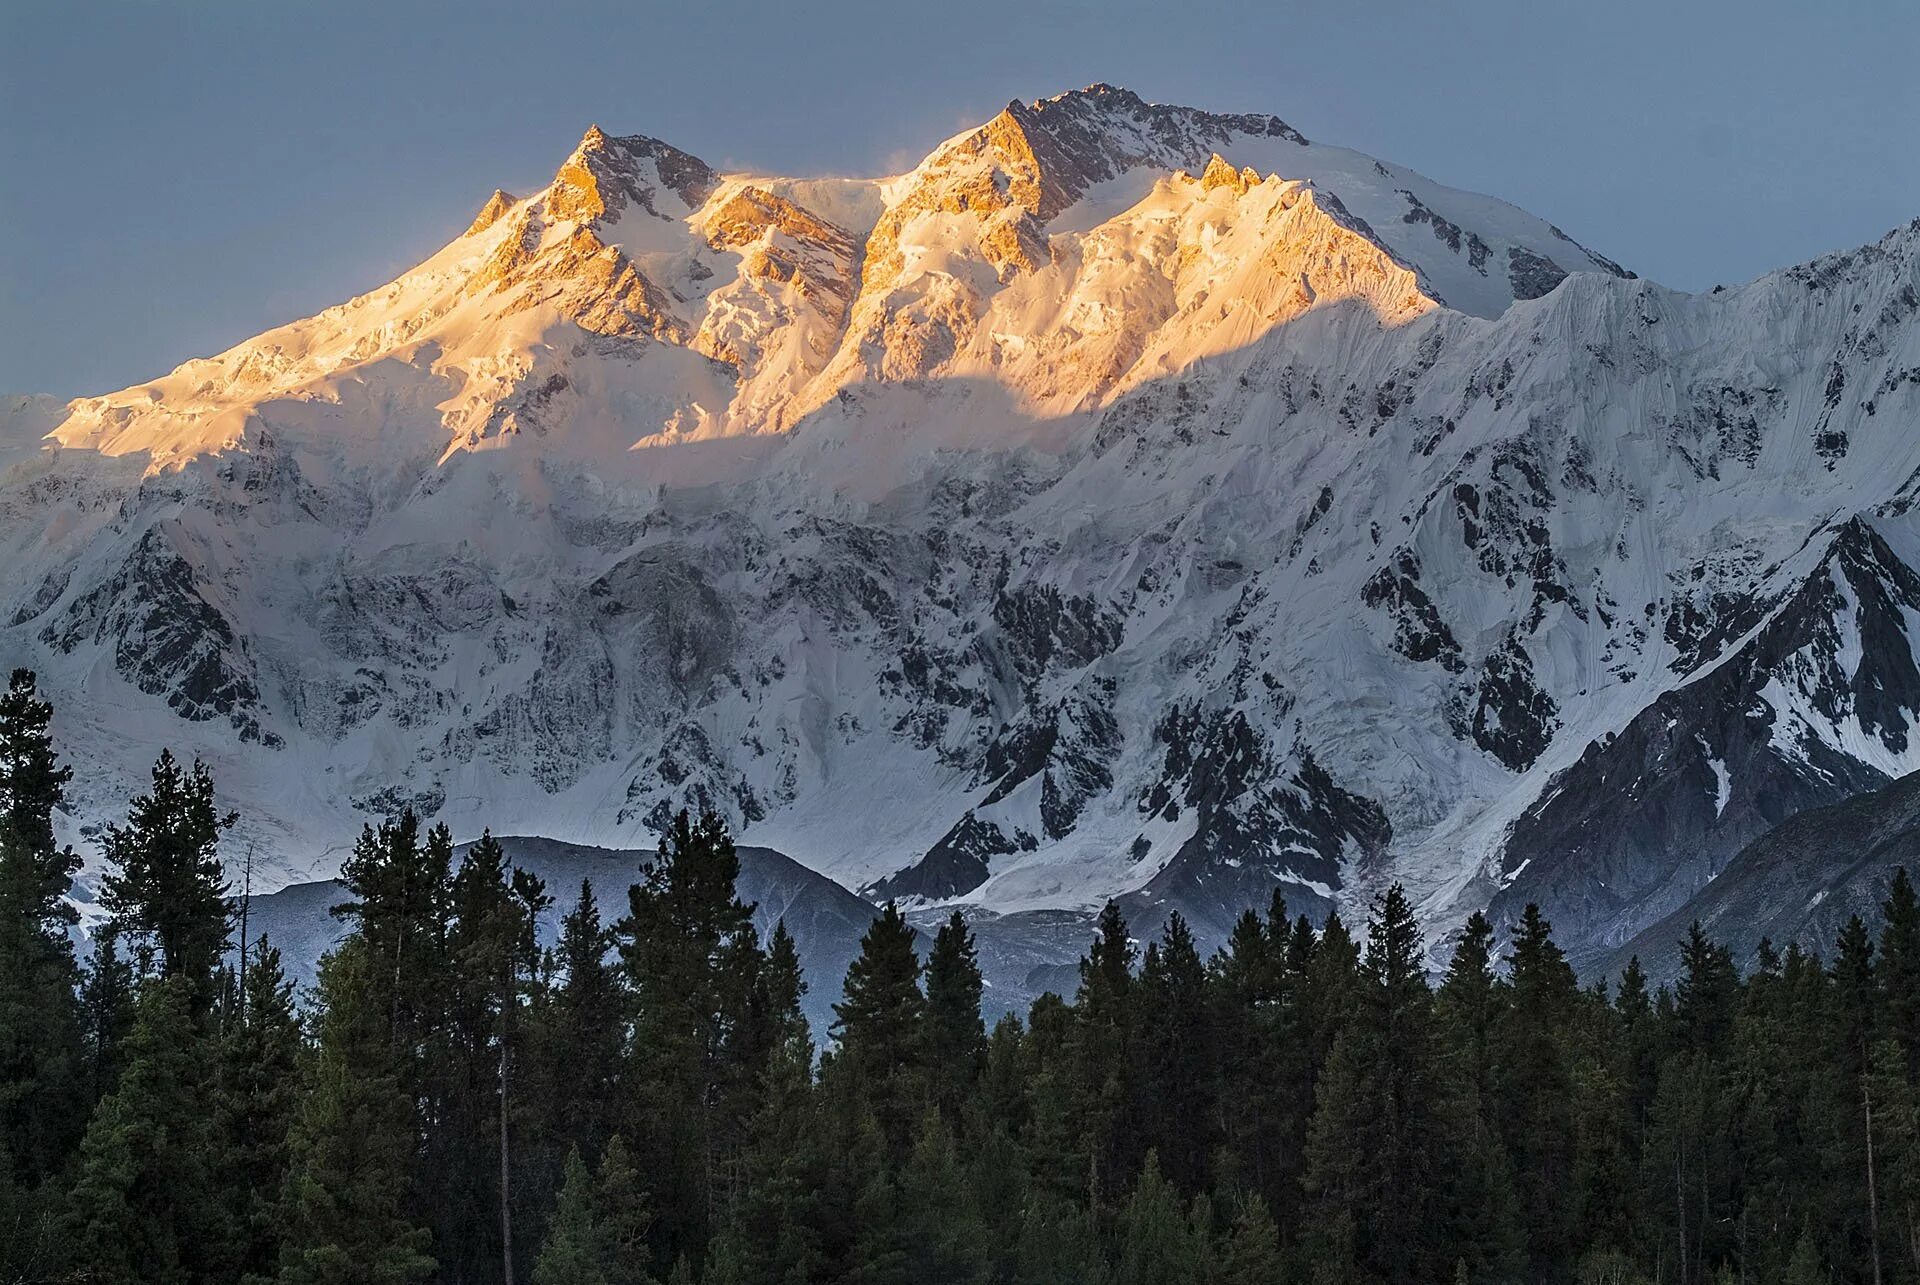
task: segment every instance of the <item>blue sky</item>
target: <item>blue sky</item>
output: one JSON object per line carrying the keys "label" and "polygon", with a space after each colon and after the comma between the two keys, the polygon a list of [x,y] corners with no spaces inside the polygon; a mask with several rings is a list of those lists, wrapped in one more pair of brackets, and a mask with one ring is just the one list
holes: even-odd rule
{"label": "blue sky", "polygon": [[715,164],[831,174],[894,171],[1007,103],[1105,79],[1159,101],[1276,113],[1313,138],[1360,149],[1525,206],[1630,267],[1675,287],[1702,289],[1868,240],[1920,214],[1920,7],[1904,0],[1613,0],[1214,4],[1201,0],[1028,0],[1024,3],[828,0],[785,4],[298,0],[0,1],[0,391],[97,392],[135,382],[385,281],[456,234],[495,185],[521,190],[543,183],[588,124],[661,136]]}

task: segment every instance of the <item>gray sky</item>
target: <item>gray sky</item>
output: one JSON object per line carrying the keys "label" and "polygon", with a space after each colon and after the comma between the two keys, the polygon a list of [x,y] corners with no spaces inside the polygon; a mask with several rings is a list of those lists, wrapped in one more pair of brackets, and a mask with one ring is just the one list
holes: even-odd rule
{"label": "gray sky", "polygon": [[1524,206],[1642,274],[1681,288],[1705,288],[1866,241],[1920,214],[1920,7],[1909,0],[1442,0],[1220,5],[1201,0],[1029,0],[1025,3],[819,0],[810,3],[347,0],[0,0],[0,391],[99,392],[135,382],[386,281],[458,233],[495,185],[522,191],[544,183],[587,125],[658,135],[720,166],[841,174],[895,171],[1006,104],[1105,79],[1158,101],[1276,113],[1314,139],[1350,146]]}

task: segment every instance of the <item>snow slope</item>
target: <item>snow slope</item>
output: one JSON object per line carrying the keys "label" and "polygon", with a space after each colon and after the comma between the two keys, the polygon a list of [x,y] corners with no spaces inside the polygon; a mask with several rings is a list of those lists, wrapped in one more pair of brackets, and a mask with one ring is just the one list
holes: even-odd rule
{"label": "snow slope", "polygon": [[669,808],[696,802],[850,888],[996,913],[1083,909],[1120,894],[1142,915],[1177,906],[1212,933],[1277,883],[1314,914],[1406,880],[1439,937],[1473,906],[1537,900],[1591,958],[1671,911],[1787,808],[1830,802],[1919,766],[1915,480],[1920,477],[1920,228],[1731,290],[1690,297],[1632,278],[1524,211],[1301,136],[1273,117],[1209,115],[1098,86],[1007,111],[884,181],[727,176],[658,140],[590,132],[540,193],[489,200],[467,234],[391,285],[145,384],[64,407],[0,406],[0,660],[40,669],[85,772],[75,826],[110,818],[162,743],[206,755],[278,879],[328,875],[361,821],[409,803],[454,825],[632,848]]}

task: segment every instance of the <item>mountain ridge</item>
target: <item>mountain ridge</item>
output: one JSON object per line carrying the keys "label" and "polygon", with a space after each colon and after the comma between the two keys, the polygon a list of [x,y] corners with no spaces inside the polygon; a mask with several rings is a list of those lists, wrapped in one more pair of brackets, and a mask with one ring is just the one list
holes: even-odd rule
{"label": "mountain ridge", "polygon": [[[1002,914],[1083,908],[1113,895],[1220,930],[1275,884],[1317,917],[1398,878],[1416,894],[1437,944],[1469,909],[1538,899],[1594,957],[1670,911],[1697,871],[1743,846],[1768,792],[1818,807],[1917,767],[1913,495],[1920,459],[1902,432],[1920,397],[1920,227],[1719,293],[1687,296],[1631,277],[1530,214],[1301,137],[1273,117],[1221,117],[1098,87],[1004,112],[884,183],[720,174],[669,145],[590,132],[545,190],[486,201],[471,230],[392,284],[142,386],[70,404],[45,448],[0,454],[0,544],[21,574],[0,596],[0,658],[41,669],[72,741],[106,770],[76,808],[76,831],[105,819],[161,742],[206,753],[285,879],[324,874],[359,821],[407,804],[456,824],[632,848],[666,808],[699,804],[847,886]],[[1615,831],[1604,855],[1568,839],[1597,816]]]}

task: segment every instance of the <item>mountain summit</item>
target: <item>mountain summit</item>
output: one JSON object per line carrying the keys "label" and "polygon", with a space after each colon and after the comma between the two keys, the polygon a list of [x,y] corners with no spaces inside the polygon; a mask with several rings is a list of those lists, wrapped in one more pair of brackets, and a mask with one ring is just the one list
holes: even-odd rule
{"label": "mountain summit", "polygon": [[0,660],[40,669],[74,751],[96,765],[74,823],[111,819],[161,744],[205,756],[280,877],[329,873],[360,823],[408,804],[453,824],[629,848],[680,805],[704,806],[849,888],[995,913],[1130,901],[1138,914],[1178,908],[1210,935],[1277,885],[1316,915],[1401,879],[1440,933],[1474,907],[1542,902],[1578,958],[1593,959],[1680,907],[1787,811],[1835,801],[1920,766],[1920,669],[1909,641],[1919,610],[1920,230],[1699,297],[1640,281],[1523,210],[1303,136],[1277,118],[1161,106],[1103,84],[1007,109],[895,177],[839,179],[724,173],[663,141],[590,129],[539,192],[491,195],[461,236],[390,284],[138,386],[65,405],[0,404]]}

